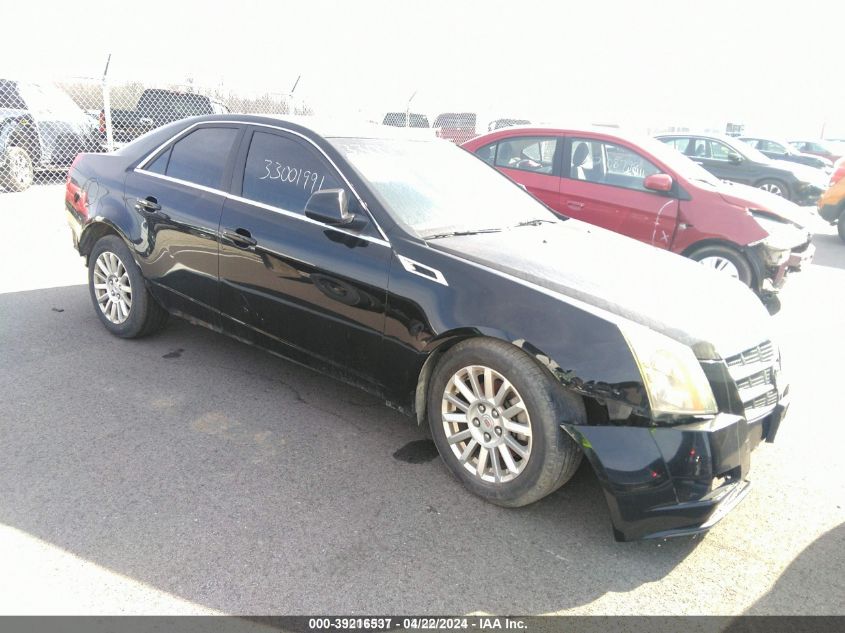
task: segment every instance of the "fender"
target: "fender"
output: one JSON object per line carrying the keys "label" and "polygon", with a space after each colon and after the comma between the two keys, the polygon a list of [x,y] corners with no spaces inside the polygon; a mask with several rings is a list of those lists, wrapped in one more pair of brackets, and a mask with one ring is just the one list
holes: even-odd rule
{"label": "fender", "polygon": [[[391,384],[387,386],[388,398],[401,408],[413,410],[419,422],[423,419],[427,384],[438,357],[456,342],[475,336],[485,336],[509,342],[531,355],[565,387],[585,396],[602,401],[612,400],[626,406],[632,414],[648,417],[649,404],[638,366],[617,322],[612,316],[579,304],[576,300],[501,276],[497,272],[456,261],[447,255],[410,240],[397,240],[393,247],[404,256],[437,269],[447,281],[445,285],[396,265],[391,268],[383,357],[388,367],[395,367]],[[539,318],[545,314],[555,314],[559,329],[547,328],[548,320]],[[490,314],[489,322],[476,322],[479,314]]]}

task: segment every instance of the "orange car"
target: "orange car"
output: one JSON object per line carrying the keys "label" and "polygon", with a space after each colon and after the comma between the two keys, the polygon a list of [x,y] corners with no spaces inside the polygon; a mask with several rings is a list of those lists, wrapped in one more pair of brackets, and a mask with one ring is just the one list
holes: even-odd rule
{"label": "orange car", "polygon": [[817,203],[820,216],[824,219],[832,224],[837,224],[840,238],[845,242],[845,178],[841,178],[829,187],[820,198]]}

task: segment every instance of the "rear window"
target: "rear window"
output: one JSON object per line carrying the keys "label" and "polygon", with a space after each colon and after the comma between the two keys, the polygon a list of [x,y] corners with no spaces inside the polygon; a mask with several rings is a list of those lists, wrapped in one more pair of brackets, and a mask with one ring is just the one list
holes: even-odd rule
{"label": "rear window", "polygon": [[[166,168],[167,176],[204,186],[218,189],[222,187],[223,172],[228,158],[238,133],[236,128],[211,127],[198,129],[176,142],[170,151],[170,158]],[[160,168],[157,160],[152,164]]]}

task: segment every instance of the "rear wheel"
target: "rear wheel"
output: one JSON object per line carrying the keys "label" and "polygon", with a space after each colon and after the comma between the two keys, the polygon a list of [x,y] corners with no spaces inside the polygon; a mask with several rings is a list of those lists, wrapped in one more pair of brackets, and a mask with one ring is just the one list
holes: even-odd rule
{"label": "rear wheel", "polygon": [[34,170],[31,158],[28,152],[23,148],[16,146],[12,146],[7,149],[7,166],[3,174],[2,180],[2,184],[13,192],[21,192],[27,189],[32,185],[34,178]]}
{"label": "rear wheel", "polygon": [[753,275],[751,267],[744,255],[731,247],[715,244],[699,248],[689,253],[688,257],[715,271],[737,279],[746,285],[750,287],[753,281]]}
{"label": "rear wheel", "polygon": [[124,242],[117,235],[108,235],[96,242],[89,258],[89,271],[88,275],[90,295],[97,315],[105,327],[116,336],[127,338],[141,337],[155,332],[165,324],[168,314],[149,293],[140,270]]}
{"label": "rear wheel", "polygon": [[582,454],[578,445],[559,426],[561,422],[584,423],[587,417],[581,398],[568,392],[526,353],[510,344],[492,339],[473,339],[457,345],[442,358],[432,375],[427,404],[429,422],[433,438],[446,465],[471,492],[495,504],[512,507],[529,504],[551,493],[571,478],[580,463]]}
{"label": "rear wheel", "polygon": [[788,187],[783,183],[777,180],[771,179],[767,179],[758,183],[757,187],[781,197],[790,199],[790,193]]}

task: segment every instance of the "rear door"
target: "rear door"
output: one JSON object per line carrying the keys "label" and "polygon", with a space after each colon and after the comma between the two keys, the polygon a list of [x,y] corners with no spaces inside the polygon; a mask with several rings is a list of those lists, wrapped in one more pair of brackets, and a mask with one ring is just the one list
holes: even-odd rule
{"label": "rear door", "polygon": [[[371,382],[379,365],[391,248],[360,204],[350,185],[315,145],[297,133],[261,127],[250,128],[240,151],[230,198],[225,202],[220,227],[223,237],[220,253],[221,305],[226,329],[237,336],[248,338],[303,362]],[[335,228],[305,217],[304,210],[307,200],[315,190],[346,188],[352,211],[363,223],[353,231]]]}
{"label": "rear door", "polygon": [[676,228],[679,202],[675,194],[650,191],[643,186],[645,177],[662,172],[655,164],[631,147],[618,143],[586,137],[568,137],[565,146],[563,164],[563,177],[560,182],[560,193],[567,215],[617,232],[665,249],[671,248]]}
{"label": "rear door", "polygon": [[128,174],[125,185],[125,200],[127,208],[142,227],[143,242],[136,246],[140,266],[157,297],[171,309],[191,315],[208,323],[215,323],[218,305],[218,228],[226,191],[231,181],[232,166],[243,127],[232,124],[203,124],[187,131],[174,142],[159,150],[138,168]]}

